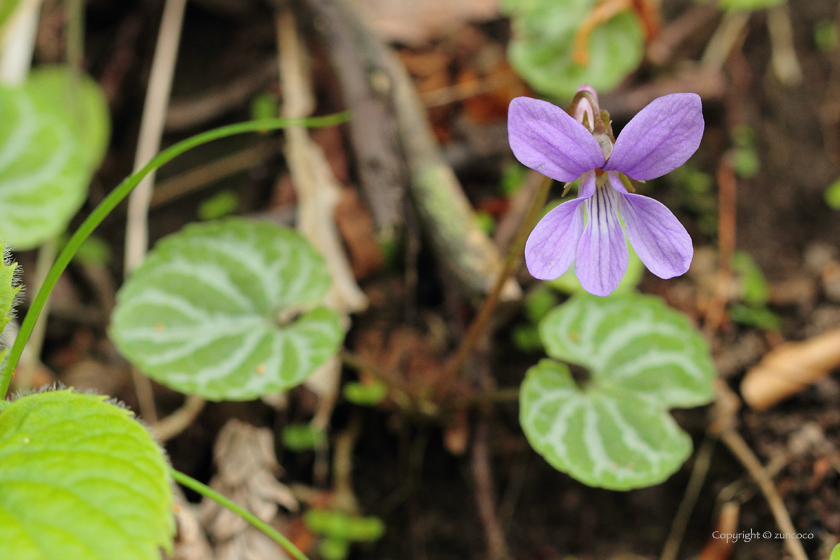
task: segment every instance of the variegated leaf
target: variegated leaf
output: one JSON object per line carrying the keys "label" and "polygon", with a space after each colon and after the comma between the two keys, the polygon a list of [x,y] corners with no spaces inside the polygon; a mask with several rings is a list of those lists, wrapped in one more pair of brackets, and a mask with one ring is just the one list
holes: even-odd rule
{"label": "variegated leaf", "polygon": [[[32,248],[60,234],[86,198],[90,178],[106,147],[108,135],[107,107],[97,85],[89,77],[80,77],[77,83],[72,81],[69,70],[58,68],[33,71],[27,84],[22,87],[0,86],[0,206],[4,212],[0,227],[0,238],[18,250]],[[64,100],[70,94],[77,98],[76,102]]]}
{"label": "variegated leaf", "polygon": [[549,356],[588,368],[590,378],[578,386],[565,365],[546,359],[529,370],[520,393],[520,422],[531,445],[555,467],[590,485],[622,490],[651,485],[662,481],[677,469],[691,452],[691,441],[667,412],[669,408],[695,406],[710,402],[713,396],[714,369],[707,345],[685,316],[667,306],[658,298],[633,294],[603,298],[581,294],[550,312],[540,324],[540,334]]}
{"label": "variegated leaf", "polygon": [[112,317],[111,336],[123,353],[151,377],[177,390],[213,400],[244,400],[287,389],[301,383],[336,351],[344,336],[339,313],[319,305],[332,282],[323,259],[298,233],[269,223],[235,219],[192,225],[160,241],[119,292],[118,303]]}

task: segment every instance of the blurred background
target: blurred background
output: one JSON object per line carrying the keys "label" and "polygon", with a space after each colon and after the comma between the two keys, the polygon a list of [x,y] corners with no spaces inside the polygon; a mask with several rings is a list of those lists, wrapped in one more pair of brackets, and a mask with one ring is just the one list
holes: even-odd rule
{"label": "blurred background", "polygon": [[[696,558],[705,560],[782,558],[782,540],[724,543],[712,531],[777,530],[771,509],[738,460],[720,445],[701,459],[707,472],[681,532],[671,527],[698,460],[695,456],[664,484],[623,493],[590,488],[551,468],[530,448],[519,427],[515,388],[543,352],[535,324],[552,306],[581,289],[572,278],[542,284],[522,269],[504,292],[493,338],[486,339],[466,378],[441,391],[440,375],[497,274],[540,179],[514,159],[507,142],[507,105],[516,96],[541,97],[565,108],[582,82],[595,86],[617,132],[650,101],[667,93],[694,92],[702,97],[706,129],[700,149],[684,167],[638,188],[667,205],[691,233],[696,254],[689,274],[666,282],[631,266],[630,288],[657,295],[694,320],[711,344],[721,383],[748,401],[730,417],[771,476],[797,529],[815,535],[801,543],[811,558],[825,558],[840,536],[840,383],[829,375],[840,363],[840,5],[834,0],[193,0],[3,0],[0,6],[0,82],[11,89],[57,64],[97,84],[108,115],[102,117],[102,164],[92,163],[84,194],[70,198],[54,224],[62,231],[12,244],[30,299],[37,291],[39,265],[119,182],[164,147],[210,128],[255,118],[319,115],[350,110],[352,122],[307,132],[319,156],[295,156],[282,132],[237,136],[198,147],[163,167],[149,184],[148,200],[120,205],[104,222],[59,282],[50,302],[49,319],[15,382],[21,389],[55,382],[120,398],[158,432],[174,466],[253,506],[312,557],[397,559],[514,558],[530,560]],[[346,346],[352,353],[334,379],[254,402],[199,403],[135,373],[107,338],[108,319],[121,281],[157,240],[189,223],[238,214],[295,227],[301,200],[327,176],[330,195],[316,202],[315,236],[336,231],[348,268],[340,306],[353,319]],[[273,560],[286,556],[263,537],[189,494],[183,497],[175,559]],[[385,524],[381,538],[333,548],[296,509],[297,504],[358,511]],[[342,393],[340,379],[371,385],[375,368],[399,373],[407,392],[464,405],[432,414],[407,413],[394,396]],[[741,382],[769,353],[790,341],[817,341],[785,356],[783,365],[808,378],[792,390],[754,396]],[[699,449],[707,438],[709,408],[674,413]],[[312,185],[302,185],[293,159],[311,157],[326,164]],[[68,86],[39,75],[39,92]],[[451,223],[467,224],[454,238],[440,234]],[[417,178],[430,167],[436,175],[424,189]],[[562,186],[554,185],[549,204],[559,204]]]}

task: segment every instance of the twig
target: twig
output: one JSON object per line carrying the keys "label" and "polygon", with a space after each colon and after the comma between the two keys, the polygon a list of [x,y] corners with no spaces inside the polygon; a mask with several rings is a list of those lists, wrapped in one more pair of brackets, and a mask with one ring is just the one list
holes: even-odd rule
{"label": "twig", "polygon": [[792,87],[802,83],[803,73],[796,54],[793,42],[793,31],[787,2],[770,8],[767,12],[767,22],[771,44],[771,60],[773,69],[776,76],[782,84],[788,87]]}
{"label": "twig", "polygon": [[[735,502],[743,504],[750,500],[758,490],[753,479],[747,474],[742,477],[732,482],[726,486],[719,492],[716,500],[718,504],[730,502]],[[767,475],[772,481],[790,462],[790,458],[788,454],[780,454],[772,457],[764,468]]]}
{"label": "twig", "polygon": [[306,18],[320,23],[316,27],[328,49],[330,62],[340,85],[345,104],[354,116],[349,127],[361,188],[376,224],[380,241],[386,243],[396,241],[404,226],[403,207],[408,181],[398,139],[397,128],[389,90],[391,86],[381,52],[383,48],[375,37],[367,31],[348,5],[330,0],[305,0],[315,17]]}
{"label": "twig", "polygon": [[336,506],[350,514],[357,514],[359,510],[358,502],[354,493],[352,481],[353,459],[353,450],[361,433],[362,425],[360,417],[357,410],[352,416],[346,429],[337,436],[334,445],[333,468],[333,495]]}
{"label": "twig", "polygon": [[453,383],[460,373],[483,333],[487,327],[500,300],[503,288],[507,281],[519,266],[525,242],[536,222],[540,212],[545,205],[552,182],[550,178],[544,178],[542,183],[532,200],[530,208],[525,218],[522,222],[516,237],[509,250],[503,266],[499,273],[493,288],[485,299],[453,357],[445,369],[439,388],[441,394],[446,394]]}
{"label": "twig", "polygon": [[[141,168],[159,151],[174,73],[182,26],[186,0],[166,0],[153,60],[141,122],[134,164],[135,171]],[[125,271],[127,275],[143,262],[148,246],[148,211],[156,172],[152,171],[137,187],[129,197],[125,253]]]}
{"label": "twig", "polygon": [[716,5],[706,4],[702,5],[695,5],[688,8],[676,19],[668,23],[659,35],[649,42],[646,51],[647,57],[654,65],[663,66],[669,62],[677,49],[681,45],[688,39],[694,37],[702,28],[711,23],[712,19],[718,16],[719,11]]}
{"label": "twig", "polygon": [[37,33],[41,0],[24,0],[17,8],[16,13],[8,19],[3,30],[4,34],[0,38],[0,83],[11,85],[22,84],[28,75],[31,64]]}
{"label": "twig", "polygon": [[411,399],[411,395],[402,379],[395,375],[385,371],[375,364],[345,349],[339,350],[339,356],[344,364],[357,371],[364,371],[372,375],[402,395],[405,399]]}
{"label": "twig", "polygon": [[74,70],[74,77],[78,78],[83,70],[84,64],[84,0],[69,0],[65,2],[67,13],[67,21],[66,26],[67,40],[66,55],[68,65]]}
{"label": "twig", "polygon": [[[410,191],[416,209],[440,262],[454,276],[459,286],[472,298],[483,298],[493,290],[493,284],[503,266],[502,258],[490,239],[477,225],[472,208],[454,172],[443,157],[421,101],[407,71],[391,49],[372,35],[351,12],[350,3],[345,0],[331,0],[334,4],[343,6],[347,21],[352,23],[354,32],[365,37],[377,63],[385,71],[376,75],[384,93],[388,93],[393,104],[399,137],[410,174]],[[521,297],[521,290],[513,279],[504,284],[503,299],[515,300]]]}
{"label": "twig", "polygon": [[200,125],[241,106],[255,93],[259,91],[277,78],[277,63],[275,57],[271,58],[262,62],[250,73],[225,84],[215,87],[209,91],[187,98],[177,98],[172,100],[167,112],[164,128],[167,132],[183,131]]}
{"label": "twig", "polygon": [[509,550],[497,515],[494,485],[492,476],[488,446],[488,432],[487,419],[483,416],[478,422],[473,439],[471,467],[476,487],[475,495],[480,519],[481,519],[488,545],[488,559],[493,560],[503,560],[511,558]]}
{"label": "twig", "polygon": [[520,393],[520,387],[511,387],[507,388],[486,390],[469,396],[453,400],[446,408],[456,410],[465,408],[497,403],[505,403],[518,401]]}
{"label": "twig", "polygon": [[720,432],[720,437],[734,455],[743,465],[758,485],[768,504],[779,528],[785,535],[785,547],[795,560],[809,560],[800,542],[795,538],[796,530],[782,499],[771,479],[751,449],[736,430],[729,428]]}
{"label": "twig", "polygon": [[[298,197],[297,228],[324,256],[333,279],[332,287],[328,296],[328,304],[345,314],[364,310],[368,304],[367,298],[356,283],[335,223],[334,210],[339,200],[341,187],[331,169],[322,150],[311,140],[306,129],[299,126],[292,126],[287,129],[286,157]],[[278,14],[277,29],[283,98],[282,112],[285,117],[298,118],[308,116],[314,108],[315,102],[305,61],[306,57],[305,48],[298,39],[295,17],[290,10],[283,10]]]}
{"label": "twig", "polygon": [[709,469],[716,438],[707,435],[696,455],[691,475],[683,498],[679,506],[672,523],[670,533],[663,547],[660,560],[676,560],[680,545],[683,539],[692,512],[696,504]]}
{"label": "twig", "polygon": [[420,97],[426,108],[433,108],[443,106],[465,100],[478,95],[489,93],[503,88],[521,83],[520,79],[514,72],[507,72],[500,74],[490,75],[478,80],[455,84],[420,93]]}
{"label": "twig", "polygon": [[151,209],[167,204],[223,179],[247,170],[264,160],[271,151],[265,144],[260,143],[255,146],[244,149],[199,166],[160,182],[155,187],[150,203]]}
{"label": "twig", "polygon": [[[140,128],[134,164],[135,173],[159,152],[180,39],[186,0],[166,0],[151,70]],[[128,203],[124,269],[127,277],[142,262],[148,248],[148,212],[156,171],[151,171],[130,195]],[[148,422],[154,423],[157,419],[151,381],[136,368],[132,367],[132,376],[142,417]]]}
{"label": "twig", "polygon": [[167,441],[178,435],[192,423],[206,405],[206,401],[200,397],[193,395],[188,395],[182,407],[163,419],[150,426],[149,430],[156,439],[162,443]]}
{"label": "twig", "polygon": [[733,11],[726,12],[719,26],[708,43],[702,58],[702,65],[719,71],[723,66],[731,51],[743,41],[745,36],[744,32],[752,12],[748,11]]}
{"label": "twig", "polygon": [[498,512],[499,523],[502,529],[502,531],[506,533],[514,516],[516,505],[527,477],[529,461],[532,454],[527,453],[522,455],[521,460],[514,464],[513,471],[508,477],[507,487],[499,505]]}
{"label": "twig", "polygon": [[736,199],[737,181],[729,157],[725,156],[721,161],[717,170],[717,179],[719,192],[718,257],[718,270],[713,298],[708,307],[703,328],[703,332],[707,339],[711,338],[720,326],[724,318],[728,291],[732,276],[731,261],[735,248],[736,222]]}
{"label": "twig", "polygon": [[493,234],[493,240],[499,250],[505,253],[509,250],[526,216],[532,201],[544,179],[543,175],[536,171],[530,171],[526,176],[519,190],[511,197],[508,209],[497,224]]}

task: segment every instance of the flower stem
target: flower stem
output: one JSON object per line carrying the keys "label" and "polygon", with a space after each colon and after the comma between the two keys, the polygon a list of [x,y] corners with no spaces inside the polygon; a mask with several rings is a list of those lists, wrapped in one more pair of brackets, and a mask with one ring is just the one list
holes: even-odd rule
{"label": "flower stem", "polygon": [[516,236],[507,253],[504,264],[493,288],[483,302],[477,314],[462,340],[454,356],[450,361],[444,373],[440,388],[442,395],[446,393],[463,368],[466,362],[489,323],[493,313],[498,305],[502,289],[506,282],[516,271],[520,263],[525,243],[530,233],[537,221],[540,213],[545,205],[553,179],[545,177],[533,198],[525,218],[521,224]]}
{"label": "flower stem", "polygon": [[176,482],[214,501],[238,515],[276,542],[290,555],[297,560],[309,560],[306,556],[290,541],[276,530],[253,514],[242,508],[221,494],[191,477],[174,469],[170,469],[170,474]]}
{"label": "flower stem", "polygon": [[160,153],[141,169],[124,180],[97,206],[67,243],[50,270],[31,305],[13,345],[0,372],[0,400],[5,398],[14,372],[24,347],[30,336],[50,293],[80,246],[109,214],[139,183],[147,175],[189,149],[213,140],[248,132],[263,132],[295,125],[311,127],[324,127],[336,125],[348,120],[349,114],[344,112],[327,116],[302,119],[265,119],[225,126],[202,133],[177,143]]}

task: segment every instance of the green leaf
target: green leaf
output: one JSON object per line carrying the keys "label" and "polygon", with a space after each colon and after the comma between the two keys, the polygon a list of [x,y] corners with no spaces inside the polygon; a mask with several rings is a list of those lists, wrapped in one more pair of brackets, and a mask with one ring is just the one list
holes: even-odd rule
{"label": "green leaf", "polygon": [[57,118],[67,119],[75,135],[82,143],[84,156],[91,171],[97,168],[106,154],[110,137],[110,119],[107,101],[96,81],[86,74],[78,75],[68,66],[39,67],[31,72],[26,86],[34,101],[45,110],[55,111]]}
{"label": "green leaf", "polygon": [[282,433],[282,439],[284,447],[293,452],[309,451],[318,448],[324,443],[326,439],[324,431],[314,427],[310,424],[304,423],[299,424],[291,424],[285,427]]}
{"label": "green leaf", "polygon": [[580,25],[597,4],[598,0],[530,0],[526,2],[506,2],[504,8],[513,19],[514,37],[509,46],[508,57],[513,67],[536,91],[569,100],[581,83],[588,83],[598,91],[612,89],[642,62],[644,49],[643,34],[637,17],[628,11],[619,14],[594,29],[589,37],[587,45],[589,60],[584,67],[572,61],[573,42]]}
{"label": "green leaf", "polygon": [[315,533],[329,538],[357,542],[372,542],[380,539],[384,535],[385,526],[380,518],[373,516],[351,516],[337,510],[315,509],[309,509],[304,516],[304,520],[308,528]]}
{"label": "green leaf", "polygon": [[250,106],[250,111],[251,119],[265,119],[278,117],[279,111],[279,107],[276,96],[269,92],[261,92],[252,99]]}
{"label": "green leaf", "polygon": [[829,207],[835,210],[840,210],[840,177],[827,187],[824,193],[824,197],[826,202]]}
{"label": "green leaf", "polygon": [[752,148],[739,148],[734,151],[732,158],[732,166],[737,176],[748,179],[754,177],[760,170],[761,165],[756,151]]}
{"label": "green leaf", "polygon": [[69,391],[55,391],[26,396],[8,405],[0,415],[0,524],[4,558],[21,560],[160,560],[160,547],[171,551],[174,526],[172,511],[173,502],[166,461],[160,448],[128,410],[107,403],[104,396],[76,394]]}
{"label": "green leaf", "polygon": [[818,49],[824,53],[828,53],[836,49],[840,43],[840,31],[835,23],[830,19],[818,21],[814,28],[814,41]]}
{"label": "green leaf", "polygon": [[388,389],[386,384],[377,380],[370,383],[350,382],[345,385],[343,389],[343,394],[348,401],[361,406],[374,406],[382,402],[387,395]]}
{"label": "green leaf", "polygon": [[332,282],[325,261],[304,238],[293,231],[269,223],[233,218],[223,221],[191,225],[161,240],[118,293],[110,334],[122,353],[152,378],[176,390],[212,400],[245,400],[288,389],[301,383],[336,352],[344,336],[339,313],[320,305]]}
{"label": "green leaf", "polygon": [[668,408],[696,406],[710,402],[713,397],[714,369],[707,344],[684,315],[668,307],[657,297],[629,294],[604,298],[580,294],[551,312],[540,324],[540,333],[550,357],[588,368],[591,377],[583,387],[578,386],[566,366],[552,360],[543,360],[528,371],[520,395],[520,421],[530,444],[556,468],[589,485],[619,490],[648,486],[663,481],[678,468],[691,452],[691,441],[667,412]]}
{"label": "green leaf", "polygon": [[[4,218],[0,223],[0,237],[19,250],[29,249],[61,234],[86,197],[89,181],[106,148],[108,133],[107,107],[97,85],[85,76],[71,87],[68,70],[60,68],[32,71],[29,82],[23,87],[0,86],[0,205],[4,210]],[[81,106],[81,111],[72,110]]]}
{"label": "green leaf", "polygon": [[4,243],[0,243],[0,334],[10,320],[16,298],[20,289],[17,280],[17,263],[11,261],[9,253]]}
{"label": "green leaf", "polygon": [[517,162],[507,164],[503,167],[501,175],[499,189],[502,194],[507,197],[512,197],[520,190],[529,172],[529,169]]}
{"label": "green leaf", "polygon": [[734,253],[731,259],[731,265],[733,269],[739,275],[741,282],[741,297],[749,306],[762,306],[766,304],[769,297],[770,288],[764,274],[749,253],[739,250]]}
{"label": "green leaf", "polygon": [[782,319],[777,315],[765,307],[752,307],[740,304],[733,304],[729,310],[729,315],[732,321],[741,324],[751,326],[770,331],[780,331],[782,327],[783,323]]}
{"label": "green leaf", "polygon": [[[642,279],[645,270],[644,265],[628,242],[629,258],[627,271],[614,292],[615,294],[628,293],[635,291],[636,287]],[[576,276],[574,264],[566,272],[557,279],[545,282],[553,288],[561,292],[569,294],[582,294],[587,292],[582,287]]]}
{"label": "green leaf", "polygon": [[345,540],[332,538],[326,538],[321,541],[318,548],[319,553],[324,560],[342,560],[349,555],[349,542]]}
{"label": "green leaf", "polygon": [[530,292],[526,297],[524,301],[524,312],[529,321],[533,323],[537,323],[553,308],[558,304],[558,298],[544,283],[536,289]]}
{"label": "green leaf", "polygon": [[768,8],[782,4],[786,0],[719,0],[718,3],[722,9],[734,11],[734,10],[755,11]]}
{"label": "green leaf", "polygon": [[1,30],[0,37],[6,38],[1,34],[9,31],[7,29],[2,29],[10,22],[13,15],[22,2],[22,0],[5,0],[0,3],[0,32]]}
{"label": "green leaf", "polygon": [[476,211],[473,215],[479,229],[487,235],[491,235],[496,225],[496,220],[491,214],[485,211]]}
{"label": "green leaf", "polygon": [[542,353],[544,347],[540,338],[538,327],[527,323],[514,326],[511,332],[511,338],[514,345],[517,349],[524,353]]}
{"label": "green leaf", "polygon": [[198,217],[202,220],[209,220],[218,219],[234,213],[238,210],[240,204],[238,195],[234,191],[226,190],[220,192],[208,199],[202,201],[197,210]]}

